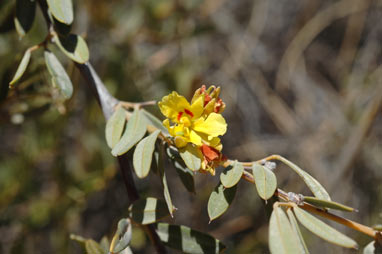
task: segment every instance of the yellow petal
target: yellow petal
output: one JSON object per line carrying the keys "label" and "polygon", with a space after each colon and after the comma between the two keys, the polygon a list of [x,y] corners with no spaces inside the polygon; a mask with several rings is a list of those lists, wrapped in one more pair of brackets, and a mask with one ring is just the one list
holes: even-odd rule
{"label": "yellow petal", "polygon": [[193,102],[190,109],[193,114],[193,117],[191,118],[195,119],[199,118],[203,112],[204,108],[204,97],[203,95],[201,96]]}
{"label": "yellow petal", "polygon": [[176,147],[181,148],[186,146],[188,142],[187,143],[187,139],[184,139],[186,138],[180,136],[176,136],[174,140]]}
{"label": "yellow petal", "polygon": [[195,131],[191,130],[190,132],[190,136],[189,138],[191,143],[196,144],[194,145],[201,146],[202,144],[202,139]]}
{"label": "yellow petal", "polygon": [[198,120],[194,122],[194,130],[200,132],[207,134],[207,135],[212,137],[216,137],[225,133],[227,129],[227,125],[225,120],[222,116],[222,115],[214,113],[212,113],[203,121],[198,119]]}
{"label": "yellow petal", "polygon": [[162,102],[161,100],[158,104],[162,114],[174,122],[177,122],[178,113],[184,111],[184,109],[189,109],[190,105],[186,99],[182,96],[181,96],[176,92],[172,92],[170,95],[163,97]]}

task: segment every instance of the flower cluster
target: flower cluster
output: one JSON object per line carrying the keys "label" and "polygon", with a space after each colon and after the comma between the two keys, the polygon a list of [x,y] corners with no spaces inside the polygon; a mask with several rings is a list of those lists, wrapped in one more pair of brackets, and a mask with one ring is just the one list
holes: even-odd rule
{"label": "flower cluster", "polygon": [[170,95],[164,97],[159,104],[160,109],[163,115],[168,118],[162,122],[168,130],[170,135],[174,137],[174,142],[177,147],[187,149],[187,145],[190,144],[200,149],[202,156],[202,161],[201,170],[207,171],[214,175],[216,166],[226,159],[221,153],[222,145],[219,136],[224,135],[227,129],[227,125],[221,113],[224,109],[225,105],[219,97],[220,89],[212,86],[207,89],[204,85],[196,91],[192,99],[191,104],[182,96],[173,91]]}

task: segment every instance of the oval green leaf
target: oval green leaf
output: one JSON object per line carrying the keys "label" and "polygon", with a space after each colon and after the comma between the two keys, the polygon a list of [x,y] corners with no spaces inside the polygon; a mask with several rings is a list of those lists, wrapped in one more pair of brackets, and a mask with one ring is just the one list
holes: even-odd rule
{"label": "oval green leaf", "polygon": [[382,254],[382,246],[375,241],[370,242],[365,248],[364,247],[363,254]]}
{"label": "oval green leaf", "polygon": [[220,180],[224,187],[226,188],[230,188],[236,185],[239,181],[240,180],[243,173],[244,169],[243,165],[237,161],[234,162],[234,163],[226,168],[225,169],[220,175]]}
{"label": "oval green leaf", "polygon": [[122,251],[128,247],[132,238],[132,226],[129,219],[121,219],[118,223],[118,227],[116,232],[112,240],[112,241],[109,252],[113,253],[118,253]]}
{"label": "oval green leaf", "polygon": [[16,0],[16,14],[14,20],[16,30],[20,37],[22,37],[31,29],[35,17],[36,1],[30,0]]}
{"label": "oval green leaf", "polygon": [[133,162],[134,168],[136,174],[139,178],[143,178],[147,176],[149,172],[152,161],[153,154],[156,140],[160,132],[160,130],[156,130],[147,137],[141,140],[138,144],[134,152],[133,158]]}
{"label": "oval green leaf", "polygon": [[112,150],[112,155],[117,156],[121,155],[129,151],[137,142],[143,138],[146,132],[147,128],[145,119],[140,110],[135,110],[128,122],[126,128],[122,137],[118,143],[116,144]]}
{"label": "oval green leaf", "polygon": [[146,118],[148,126],[149,125],[151,125],[160,130],[161,130],[162,133],[166,135],[170,135],[169,134],[167,129],[159,119],[155,116],[149,112],[144,109],[141,109],[141,110]]}
{"label": "oval green leaf", "polygon": [[271,253],[276,254],[282,253],[285,254],[291,254],[304,253],[303,247],[298,239],[298,237],[292,227],[285,213],[281,207],[275,206],[270,218],[269,231],[269,246]]}
{"label": "oval green leaf", "polygon": [[95,241],[91,239],[87,239],[85,243],[85,247],[87,254],[104,254],[104,252],[101,246]]}
{"label": "oval green leaf", "polygon": [[11,86],[12,86],[21,78],[25,71],[29,63],[31,55],[31,51],[29,49],[27,50],[26,50],[20,63],[14,76],[12,80],[9,84]]}
{"label": "oval green leaf", "polygon": [[161,241],[167,246],[174,249],[181,251],[182,253],[193,254],[217,254],[222,252],[226,247],[218,240],[207,234],[197,231],[185,226],[181,225],[172,225],[165,223],[158,223],[156,231]]}
{"label": "oval green leaf", "polygon": [[49,10],[56,19],[61,22],[65,24],[70,25],[73,21],[73,7],[72,0],[47,0]]}
{"label": "oval green leaf", "polygon": [[277,180],[275,175],[272,171],[265,167],[257,163],[253,163],[252,169],[256,187],[257,191],[259,195],[262,199],[266,200],[270,199],[273,195],[277,187]]}
{"label": "oval green leaf", "polygon": [[201,165],[201,158],[203,158],[203,156],[200,150],[195,146],[190,143],[189,142],[186,146],[186,147],[179,149],[179,153],[181,157],[185,163],[188,168],[193,171],[197,171],[200,169]]}
{"label": "oval green leaf", "polygon": [[317,198],[326,200],[330,201],[331,200],[329,195],[323,186],[314,178],[309,174],[296,165],[290,161],[280,156],[279,156],[278,160],[280,160],[291,168],[301,177],[308,187]]}
{"label": "oval green leaf", "polygon": [[163,201],[155,198],[149,197],[149,198],[137,200],[129,207],[129,217],[134,221],[138,223],[143,225],[150,224],[154,223],[167,216],[168,216],[168,211],[166,203]]}
{"label": "oval green leaf", "polygon": [[334,244],[348,248],[357,248],[358,246],[356,242],[352,239],[336,230],[307,212],[296,206],[293,209],[298,220],[301,224],[313,233],[325,240]]}
{"label": "oval green leaf", "polygon": [[121,107],[119,107],[112,115],[108,120],[106,124],[105,133],[106,139],[108,146],[112,149],[119,141],[121,137],[126,121],[126,110]]}
{"label": "oval green leaf", "polygon": [[235,186],[231,188],[224,188],[224,186],[220,183],[219,183],[211,194],[208,201],[208,213],[210,220],[211,221],[221,216],[228,209],[234,198],[236,193],[237,186]]}
{"label": "oval green leaf", "polygon": [[61,93],[65,99],[69,99],[72,96],[73,90],[72,82],[71,81],[65,70],[59,61],[53,53],[49,51],[45,51],[44,53],[46,65],[49,72],[52,78],[52,80],[53,84],[59,88]]}
{"label": "oval green leaf", "polygon": [[309,251],[303,238],[303,236],[301,232],[296,219],[294,215],[294,214],[291,209],[287,209],[287,214],[293,230],[296,235],[297,235],[302,247],[303,247],[303,253],[308,254],[309,254]]}
{"label": "oval green leaf", "polygon": [[351,207],[345,205],[332,201],[325,200],[314,197],[304,196],[304,200],[305,202],[319,207],[330,208],[337,210],[345,211],[347,212],[351,212],[355,211],[355,209]]}
{"label": "oval green leaf", "polygon": [[170,215],[173,217],[173,213],[176,208],[173,205],[169,189],[168,187],[166,175],[164,169],[164,155],[165,157],[164,148],[165,148],[164,145],[161,145],[159,151],[157,162],[159,174],[160,175],[163,188],[164,196]]}
{"label": "oval green leaf", "polygon": [[85,41],[81,36],[73,34],[69,34],[68,36],[62,37],[58,37],[56,36],[54,40],[61,51],[65,54],[71,59],[76,62],[82,64],[88,61],[89,59],[89,51],[87,45]]}

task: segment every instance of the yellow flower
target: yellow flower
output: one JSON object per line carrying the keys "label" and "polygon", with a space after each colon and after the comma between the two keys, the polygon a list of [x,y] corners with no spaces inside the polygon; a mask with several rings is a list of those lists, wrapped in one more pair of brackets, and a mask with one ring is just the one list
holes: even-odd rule
{"label": "yellow flower", "polygon": [[174,137],[174,143],[179,148],[187,147],[185,146],[190,143],[197,147],[202,151],[203,157],[202,169],[206,170],[214,174],[214,168],[217,163],[221,161],[223,157],[221,153],[222,147],[219,136],[224,135],[227,129],[226,121],[220,113],[224,110],[224,104],[219,97],[220,88],[214,88],[206,90],[204,86],[196,91],[191,104],[182,96],[175,92],[165,96],[159,104],[160,109],[163,115],[167,117],[163,122],[164,126],[168,129],[170,135]]}

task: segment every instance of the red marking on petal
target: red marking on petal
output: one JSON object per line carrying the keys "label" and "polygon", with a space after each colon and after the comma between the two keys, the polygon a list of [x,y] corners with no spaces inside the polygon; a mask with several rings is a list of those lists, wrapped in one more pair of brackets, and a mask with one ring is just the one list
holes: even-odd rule
{"label": "red marking on petal", "polygon": [[209,94],[205,93],[204,102],[204,107],[210,102],[212,98],[211,97]]}
{"label": "red marking on petal", "polygon": [[215,149],[214,148],[204,144],[201,146],[201,150],[203,154],[207,160],[209,162],[214,160],[218,158],[219,158],[220,152]]}
{"label": "red marking on petal", "polygon": [[183,114],[183,112],[179,112],[177,118],[177,119],[179,122]]}
{"label": "red marking on petal", "polygon": [[185,108],[184,112],[192,117],[195,115],[190,111],[186,109]]}

